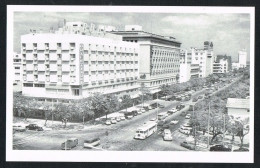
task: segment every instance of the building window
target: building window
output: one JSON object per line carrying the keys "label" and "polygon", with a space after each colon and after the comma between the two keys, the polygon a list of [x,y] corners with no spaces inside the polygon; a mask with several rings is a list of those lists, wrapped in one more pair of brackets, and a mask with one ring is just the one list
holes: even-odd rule
{"label": "building window", "polygon": [[31,83],[24,83],[24,87],[33,87],[33,84]]}
{"label": "building window", "polygon": [[45,87],[45,84],[36,84],[33,86],[38,87]]}

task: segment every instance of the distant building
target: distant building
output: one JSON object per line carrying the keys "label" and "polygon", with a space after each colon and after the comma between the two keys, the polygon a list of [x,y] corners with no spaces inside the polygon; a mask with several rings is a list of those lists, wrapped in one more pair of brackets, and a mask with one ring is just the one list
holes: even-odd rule
{"label": "distant building", "polygon": [[166,84],[173,84],[178,82],[178,79],[180,67],[180,49],[181,43],[175,40],[175,38],[158,35],[147,32],[142,31],[141,27],[134,25],[127,25],[124,31],[118,31],[110,32],[115,34],[122,35],[124,41],[136,43],[140,45],[139,69],[140,77],[139,82],[144,85],[151,90],[152,93],[158,92],[161,85]]}
{"label": "distant building", "polygon": [[180,69],[179,82],[181,83],[189,81],[192,78],[198,78],[199,76],[199,64],[192,64],[192,57],[190,52],[189,54],[187,50],[181,50],[180,55]]}
{"label": "distant building", "polygon": [[238,63],[232,63],[232,70],[237,69],[241,68],[240,67],[240,64]]}
{"label": "distant building", "polygon": [[245,68],[247,65],[247,53],[245,49],[244,49],[238,52],[238,62],[240,66],[240,68]]}
{"label": "distant building", "polygon": [[195,48],[191,48],[188,52],[188,56],[190,54],[192,57],[192,64],[199,64],[199,69],[200,69],[199,73],[199,77],[201,78],[206,77],[211,74],[213,73],[213,64],[214,60],[212,48],[210,47],[203,47],[205,48],[209,48],[209,50],[199,49]]}
{"label": "distant building", "polygon": [[13,82],[20,83],[22,80],[22,64],[21,60],[22,62],[21,54],[14,53],[13,58],[13,65],[14,75]]}
{"label": "distant building", "polygon": [[236,119],[241,118],[245,118],[249,117],[250,107],[250,99],[243,99],[233,98],[229,98],[228,97],[226,106],[228,115],[235,117],[233,118]]}
{"label": "distant building", "polygon": [[211,51],[213,51],[213,42],[209,41],[205,41],[204,44],[204,50]]}
{"label": "distant building", "polygon": [[228,64],[229,64],[227,59],[218,59],[218,62],[213,63],[213,74],[218,74],[222,73],[221,74],[229,72],[228,71]]}
{"label": "distant building", "polygon": [[215,62],[217,63],[221,61],[219,60],[224,60],[222,59],[227,60],[227,71],[231,71],[232,69],[232,60],[231,56],[221,55],[217,55],[215,58]]}

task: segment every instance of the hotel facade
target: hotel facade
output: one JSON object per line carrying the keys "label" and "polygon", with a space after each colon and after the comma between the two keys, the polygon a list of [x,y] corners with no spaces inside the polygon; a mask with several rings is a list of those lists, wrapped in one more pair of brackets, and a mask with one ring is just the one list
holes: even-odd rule
{"label": "hotel facade", "polygon": [[91,96],[93,93],[98,92],[105,94],[113,93],[117,95],[129,94],[135,98],[138,93],[138,88],[139,86],[137,82],[139,74],[139,44],[122,41],[122,37],[109,34],[110,38],[89,36],[78,33],[64,33],[61,29],[55,33],[32,33],[21,36],[21,44],[22,66],[23,75],[22,80],[23,82],[22,93],[27,96],[46,98],[77,99]]}
{"label": "hotel facade", "polygon": [[180,49],[181,43],[177,41],[172,37],[167,37],[154,34],[142,31],[141,27],[136,25],[126,26],[124,31],[112,31],[112,33],[123,36],[123,40],[129,42],[135,43],[140,45],[139,61],[139,75],[140,73],[139,83],[150,89],[151,93],[155,93],[160,91],[159,87],[164,84],[173,84],[178,82],[179,75],[180,69]]}

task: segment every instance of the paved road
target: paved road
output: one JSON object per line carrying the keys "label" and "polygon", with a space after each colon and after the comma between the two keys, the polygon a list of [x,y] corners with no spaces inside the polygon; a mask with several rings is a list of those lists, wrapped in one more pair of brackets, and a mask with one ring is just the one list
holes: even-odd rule
{"label": "paved road", "polygon": [[[32,131],[28,131],[20,133],[16,133],[14,136],[14,149],[45,150],[60,150],[60,146],[62,142],[66,140],[67,138],[74,137],[79,139],[79,146],[74,150],[92,150],[94,149],[87,149],[83,148],[83,140],[88,137],[99,136],[101,140],[101,144],[99,148],[93,150],[107,150],[128,151],[134,150],[135,151],[149,151],[151,150],[156,151],[160,150],[161,151],[165,150],[176,151],[182,151],[188,149],[179,146],[180,141],[176,140],[179,138],[174,137],[174,140],[169,142],[163,141],[161,133],[159,127],[158,131],[146,139],[144,140],[137,140],[133,139],[136,129],[152,118],[156,118],[157,113],[168,110],[180,104],[180,102],[174,101],[170,102],[168,101],[158,100],[159,103],[167,106],[163,109],[157,109],[151,110],[135,117],[129,120],[121,121],[116,124],[107,126],[108,125],[97,125],[90,128],[85,129],[81,131],[69,130],[55,130],[39,132]],[[177,132],[177,130],[181,124],[182,124],[188,121],[184,119],[185,118],[180,116],[181,112],[188,110],[191,100],[183,103],[186,104],[185,108],[181,110],[166,118],[166,121],[169,122],[174,119],[178,119],[179,123],[176,125],[171,125],[170,128],[173,134],[185,139],[186,135],[181,135],[183,134]],[[205,88],[202,90],[197,92],[191,97],[194,97],[205,93]],[[106,135],[106,131],[108,132],[108,136]],[[226,86],[224,89],[229,86]]]}

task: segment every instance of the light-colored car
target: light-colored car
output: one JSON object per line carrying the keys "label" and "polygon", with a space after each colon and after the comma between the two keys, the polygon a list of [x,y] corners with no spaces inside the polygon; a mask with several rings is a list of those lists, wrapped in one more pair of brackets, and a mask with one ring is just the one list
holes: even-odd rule
{"label": "light-colored car", "polygon": [[116,121],[119,122],[121,121],[120,117],[116,117]]}
{"label": "light-colored car", "polygon": [[13,125],[13,131],[22,132],[26,131],[26,128],[21,126],[22,125]]}
{"label": "light-colored car", "polygon": [[176,120],[172,120],[170,123],[170,124],[174,124],[174,125],[178,123],[180,121]]}
{"label": "light-colored car", "polygon": [[116,124],[117,123],[116,119],[112,118],[111,121],[112,124]]}
{"label": "light-colored car", "polygon": [[191,117],[191,115],[187,114],[185,117],[185,119],[190,119]]}
{"label": "light-colored car", "polygon": [[184,134],[189,135],[192,129],[193,128],[185,127],[181,127],[180,126],[179,131]]}
{"label": "light-colored car", "polygon": [[171,132],[169,129],[165,129],[163,133],[163,140],[166,141],[172,141],[173,140]]}
{"label": "light-colored car", "polygon": [[126,119],[125,116],[121,116],[120,118],[121,120],[125,120]]}
{"label": "light-colored car", "polygon": [[157,121],[157,118],[153,118],[151,119],[149,120],[151,121]]}
{"label": "light-colored car", "polygon": [[105,124],[107,125],[111,125],[111,121],[110,120],[106,120]]}
{"label": "light-colored car", "polygon": [[140,111],[143,113],[147,111],[143,108],[140,108]]}

